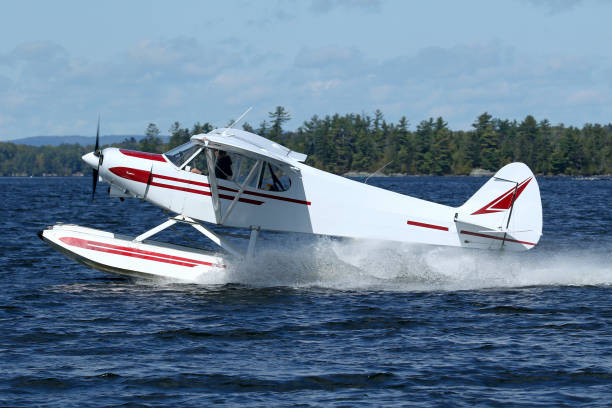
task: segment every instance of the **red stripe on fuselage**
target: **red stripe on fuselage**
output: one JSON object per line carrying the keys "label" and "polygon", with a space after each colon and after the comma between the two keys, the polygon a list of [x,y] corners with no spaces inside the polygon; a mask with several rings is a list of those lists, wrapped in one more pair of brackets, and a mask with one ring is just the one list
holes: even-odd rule
{"label": "red stripe on fuselage", "polygon": [[214,265],[209,262],[186,258],[133,248],[120,246],[101,242],[87,240],[74,237],[63,237],[59,240],[69,245],[91,250],[125,256],[172,264],[183,266],[192,267],[199,265],[212,266]]}
{"label": "red stripe on fuselage", "polygon": [[149,171],[130,168],[124,167],[114,167],[109,169],[112,173],[122,178],[139,182],[143,183],[147,183],[150,175]]}
{"label": "red stripe on fuselage", "polygon": [[[212,194],[208,191],[199,190],[186,187],[177,186],[171,185],[155,182],[152,181],[150,184],[152,186],[170,189],[191,193],[209,196]],[[152,176],[155,178],[158,176]]]}
{"label": "red stripe on fuselage", "polygon": [[511,242],[518,243],[535,246],[537,244],[529,242],[523,241],[522,241],[506,238],[489,235],[475,232],[462,230],[460,233],[462,234],[475,236],[485,238]]}
{"label": "red stripe on fuselage", "polygon": [[[263,193],[248,191],[243,192],[247,194],[265,198],[269,198],[277,200],[290,202],[305,205],[311,205],[311,202],[287,197],[276,196],[274,195]],[[219,187],[222,189],[226,189],[232,191],[237,191],[235,190],[224,187]]]}
{"label": "red stripe on fuselage", "polygon": [[[311,202],[292,198],[276,196],[271,194],[262,193],[246,190],[242,193],[265,198],[268,198],[300,204],[307,205],[311,205]],[[190,184],[201,186],[209,188],[211,186],[207,183],[199,182],[195,181],[182,179],[163,175],[157,175],[157,174],[153,177]],[[219,185],[218,187],[219,189],[236,193],[239,190]]]}
{"label": "red stripe on fuselage", "polygon": [[[148,182],[150,172],[143,170],[134,169],[125,167],[114,167],[109,170],[117,176],[127,179],[144,183]],[[281,197],[270,194],[255,192],[246,190],[242,193],[255,196],[306,205],[311,205],[311,202],[287,197]],[[210,184],[191,180],[157,174],[153,174],[151,178],[161,179],[210,188]],[[204,195],[211,196],[210,192],[166,184],[151,181],[150,185],[164,188],[173,189],[186,192]],[[240,198],[238,201],[256,205],[260,205],[265,202],[244,198]],[[217,187],[221,190],[237,193],[239,190],[223,186]],[[224,199],[233,200],[234,196],[219,194],[219,197]]]}
{"label": "red stripe on fuselage", "polygon": [[190,180],[167,176],[159,174],[152,175],[156,178],[164,179],[166,180],[175,181],[188,184],[196,185],[209,188],[211,184],[200,182]]}
{"label": "red stripe on fuselage", "polygon": [[420,227],[427,228],[444,231],[450,230],[446,227],[430,224],[413,221],[407,221],[407,224]]}
{"label": "red stripe on fuselage", "polygon": [[[152,186],[170,189],[208,196],[212,196],[212,194],[208,191],[199,190],[186,187],[171,185],[155,182],[151,182],[150,185]],[[244,198],[240,197],[238,201],[246,203],[256,205],[260,205],[264,203],[261,201]],[[233,196],[223,194],[219,194],[219,198],[230,200],[234,200],[235,197]],[[154,174],[153,178],[158,178],[158,176]]]}
{"label": "red stripe on fuselage", "polygon": [[165,163],[166,161],[163,155],[145,152],[136,151],[127,149],[119,149],[119,151],[123,154],[127,156],[135,157],[148,160],[164,162]]}

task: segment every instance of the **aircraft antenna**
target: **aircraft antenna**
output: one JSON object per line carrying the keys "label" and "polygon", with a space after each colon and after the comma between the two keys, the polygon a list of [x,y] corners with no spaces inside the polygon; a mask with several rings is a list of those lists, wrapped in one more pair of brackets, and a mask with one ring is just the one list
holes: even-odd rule
{"label": "aircraft antenna", "polygon": [[[252,107],[250,107],[236,120],[225,130],[230,129],[231,129],[239,122],[243,119],[250,110],[252,110]],[[224,135],[226,131],[224,131],[223,133]]]}
{"label": "aircraft antenna", "polygon": [[383,166],[378,169],[374,172],[367,176],[365,180],[364,179],[364,184],[367,184],[367,181],[373,176],[377,173],[384,169],[385,168],[390,164],[394,161],[393,160],[387,163]]}

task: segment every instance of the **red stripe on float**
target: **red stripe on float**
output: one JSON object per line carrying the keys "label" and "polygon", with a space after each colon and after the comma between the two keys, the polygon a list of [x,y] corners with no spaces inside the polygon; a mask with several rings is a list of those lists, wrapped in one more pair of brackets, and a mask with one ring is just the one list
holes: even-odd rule
{"label": "red stripe on float", "polygon": [[186,258],[133,248],[120,246],[101,242],[87,240],[74,237],[63,237],[59,240],[69,245],[91,250],[125,256],[178,265],[182,266],[193,267],[198,265],[213,266],[213,264],[209,262]]}
{"label": "red stripe on float", "polygon": [[148,160],[164,162],[165,163],[166,161],[163,155],[159,154],[150,153],[137,151],[126,149],[120,149],[119,151],[123,154],[127,156],[135,157]]}
{"label": "red stripe on float", "polygon": [[448,228],[446,227],[430,224],[413,221],[407,221],[407,224],[410,225],[426,228],[434,229],[444,231],[448,231]]}
{"label": "red stripe on float", "polygon": [[535,246],[536,244],[534,243],[523,241],[506,238],[489,235],[480,233],[462,230],[460,233],[462,234],[475,236],[485,238],[511,242],[518,243]]}

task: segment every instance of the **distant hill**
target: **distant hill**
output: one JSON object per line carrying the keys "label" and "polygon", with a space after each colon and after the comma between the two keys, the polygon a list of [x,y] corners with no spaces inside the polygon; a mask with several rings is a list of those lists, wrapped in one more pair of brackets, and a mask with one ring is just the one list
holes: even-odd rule
{"label": "distant hill", "polygon": [[[46,145],[57,146],[64,144],[78,144],[83,146],[92,145],[95,143],[95,136],[82,136],[74,135],[72,136],[36,136],[11,140],[5,141],[11,143],[24,145],[35,146],[37,147]],[[108,135],[106,136],[100,136],[100,145],[108,145],[114,143],[119,143],[129,138],[134,137],[138,142],[146,136],[142,135]],[[166,136],[162,136],[162,139],[166,142],[169,138]]]}

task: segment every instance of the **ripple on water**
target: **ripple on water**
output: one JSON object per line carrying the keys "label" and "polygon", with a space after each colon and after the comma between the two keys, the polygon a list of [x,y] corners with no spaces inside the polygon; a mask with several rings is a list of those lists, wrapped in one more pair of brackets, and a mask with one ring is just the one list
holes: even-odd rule
{"label": "ripple on water", "polygon": [[[551,178],[539,179],[544,205],[545,233],[538,248],[525,254],[504,254],[406,245],[263,233],[257,263],[229,265],[227,281],[181,284],[164,281],[124,280],[80,266],[41,243],[35,232],[56,221],[74,222],[133,235],[158,224],[165,215],[154,207],[134,201],[107,200],[101,195],[93,203],[89,200],[90,178],[0,180],[5,215],[1,223],[12,239],[0,241],[0,273],[3,279],[0,303],[2,374],[0,405],[13,406],[330,406],[607,406],[612,398],[612,338],[609,333],[612,322],[612,219],[607,202],[610,184]],[[427,199],[459,205],[485,181],[476,178],[420,178],[372,180],[372,182]],[[177,239],[170,233],[163,238]]]}

